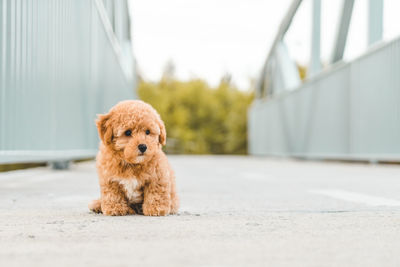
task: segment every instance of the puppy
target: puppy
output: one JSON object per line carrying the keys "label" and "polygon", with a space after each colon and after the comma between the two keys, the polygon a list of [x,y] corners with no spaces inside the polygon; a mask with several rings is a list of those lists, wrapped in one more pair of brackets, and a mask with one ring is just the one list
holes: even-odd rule
{"label": "puppy", "polygon": [[96,161],[101,192],[100,199],[92,201],[89,205],[90,210],[107,215],[118,216],[132,214],[143,214],[149,216],[160,216],[178,213],[179,201],[176,192],[175,178],[174,173],[162,149],[166,142],[166,132],[164,124],[156,110],[146,103],[138,100],[128,100],[120,102],[110,110],[108,114],[98,116],[96,123],[101,141]]}

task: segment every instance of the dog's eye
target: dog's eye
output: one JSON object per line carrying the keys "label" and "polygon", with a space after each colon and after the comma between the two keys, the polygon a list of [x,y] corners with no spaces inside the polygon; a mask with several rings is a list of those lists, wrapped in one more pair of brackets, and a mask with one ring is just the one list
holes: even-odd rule
{"label": "dog's eye", "polygon": [[146,135],[148,135],[150,134],[150,130],[146,130],[145,134],[146,132]]}
{"label": "dog's eye", "polygon": [[126,132],[125,130],[125,136],[131,136],[132,132],[131,130],[127,130]]}

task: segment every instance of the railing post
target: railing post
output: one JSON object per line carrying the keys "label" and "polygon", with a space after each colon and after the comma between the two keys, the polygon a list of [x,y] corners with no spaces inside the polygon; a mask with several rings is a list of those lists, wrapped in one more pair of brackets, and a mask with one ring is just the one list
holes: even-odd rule
{"label": "railing post", "polygon": [[320,51],[320,36],[321,14],[321,0],[313,0],[312,13],[312,27],[311,54],[310,71],[310,75],[313,75],[317,73],[321,70]]}
{"label": "railing post", "polygon": [[69,169],[70,165],[70,162],[72,162],[67,160],[65,161],[53,161],[49,162],[49,166],[50,165],[52,169],[57,170],[64,170]]}
{"label": "railing post", "polygon": [[368,14],[368,44],[369,46],[373,44],[382,40],[383,30],[383,0],[369,0],[368,9],[369,9]]}

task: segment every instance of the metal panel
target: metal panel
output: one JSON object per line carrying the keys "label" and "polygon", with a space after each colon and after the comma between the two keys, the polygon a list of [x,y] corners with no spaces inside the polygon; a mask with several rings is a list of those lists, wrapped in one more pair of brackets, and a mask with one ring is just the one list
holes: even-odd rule
{"label": "metal panel", "polygon": [[[98,142],[94,121],[97,113],[104,113],[119,100],[135,98],[134,87],[135,83],[132,52],[125,46],[130,44],[129,35],[120,33],[120,41],[115,36],[111,23],[108,18],[102,1],[80,0],[59,1],[49,0],[32,1],[26,0],[0,0],[0,79],[0,163],[23,161],[56,160],[86,157],[95,154]],[[121,23],[130,23],[127,18],[117,24],[122,29]],[[124,13],[124,17],[128,17],[128,9],[118,11]],[[113,2],[108,1],[109,9],[113,9]],[[129,24],[124,27],[129,29]]]}
{"label": "metal panel", "polygon": [[309,85],[312,92],[311,109],[308,115],[310,120],[306,135],[307,137],[304,151],[301,153],[331,155],[348,153],[348,115],[349,93],[349,84],[350,66],[345,66],[337,69],[322,79],[317,80]]}
{"label": "metal panel", "polygon": [[400,152],[400,55],[400,39],[381,49],[377,49],[356,61],[352,64],[351,95],[351,121],[352,125],[351,144],[352,152],[356,154],[382,154],[399,156]]}

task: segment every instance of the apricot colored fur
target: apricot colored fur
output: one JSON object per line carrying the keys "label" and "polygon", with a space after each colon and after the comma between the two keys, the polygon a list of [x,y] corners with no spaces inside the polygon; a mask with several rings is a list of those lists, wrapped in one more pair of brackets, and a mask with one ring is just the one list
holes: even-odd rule
{"label": "apricot colored fur", "polygon": [[[98,116],[96,123],[101,141],[96,161],[101,192],[100,199],[92,201],[89,205],[89,209],[95,212],[116,216],[141,213],[148,216],[160,216],[178,213],[179,201],[176,192],[175,175],[161,147],[166,143],[166,133],[164,124],[159,115],[149,104],[138,100],[128,100],[120,102],[110,110],[108,114]],[[147,145],[147,150],[143,153],[138,149],[139,144]],[[127,130],[131,131],[131,136],[126,136]]]}

